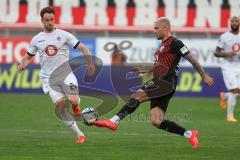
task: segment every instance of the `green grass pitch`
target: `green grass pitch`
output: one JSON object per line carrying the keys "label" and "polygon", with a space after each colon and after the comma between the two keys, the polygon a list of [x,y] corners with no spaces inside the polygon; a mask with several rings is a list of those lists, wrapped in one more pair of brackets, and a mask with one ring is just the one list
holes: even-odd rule
{"label": "green grass pitch", "polygon": [[[54,112],[54,108],[49,97],[42,95],[34,95],[0,94],[0,160],[81,160],[158,160],[162,159],[167,160],[236,160],[240,159],[240,121],[236,123],[228,123],[225,121],[226,111],[222,110],[218,107],[218,99],[198,98],[173,98],[167,111],[169,119],[175,119],[177,123],[187,128],[194,129],[199,129],[200,135],[200,146],[198,150],[194,150],[185,138],[172,134],[167,133],[161,130],[152,127],[149,121],[149,104],[145,103],[130,117],[120,123],[119,128],[116,133],[104,128],[89,127],[79,123],[81,130],[86,134],[87,142],[79,145],[75,144],[75,137],[72,132],[61,123],[56,117]],[[90,100],[86,97],[81,100],[82,107],[87,106]],[[236,118],[240,119],[240,111],[239,106],[236,106]],[[117,108],[110,113],[100,118],[109,117],[117,112]]]}

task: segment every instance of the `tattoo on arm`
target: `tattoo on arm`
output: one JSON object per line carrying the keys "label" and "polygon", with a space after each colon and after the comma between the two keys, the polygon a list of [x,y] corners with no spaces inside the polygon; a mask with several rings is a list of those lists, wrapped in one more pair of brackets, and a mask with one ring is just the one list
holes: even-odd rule
{"label": "tattoo on arm", "polygon": [[188,60],[197,71],[201,76],[203,78],[205,74],[205,73],[202,67],[199,63],[199,62],[194,59],[191,55],[192,54],[189,54],[184,57],[184,58]]}

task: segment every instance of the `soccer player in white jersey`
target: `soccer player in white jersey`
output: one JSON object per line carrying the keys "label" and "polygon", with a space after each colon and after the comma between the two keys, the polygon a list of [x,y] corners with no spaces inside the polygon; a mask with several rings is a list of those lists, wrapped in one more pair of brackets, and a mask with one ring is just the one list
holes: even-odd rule
{"label": "soccer player in white jersey", "polygon": [[231,30],[224,33],[220,36],[214,55],[217,57],[219,57],[223,58],[223,63],[221,66],[222,73],[225,84],[229,92],[225,93],[224,92],[220,92],[220,107],[225,109],[227,105],[227,121],[230,122],[237,122],[237,119],[234,118],[234,109],[236,104],[237,98],[240,92],[240,36],[239,31],[240,21],[239,17],[235,16],[231,18]]}
{"label": "soccer player in white jersey", "polygon": [[[90,52],[88,48],[83,44],[79,42],[77,38],[68,32],[60,29],[55,29],[55,12],[53,8],[49,7],[45,7],[40,11],[41,20],[43,27],[43,31],[38,34],[32,38],[31,42],[26,54],[23,58],[21,62],[18,67],[18,72],[20,72],[28,65],[32,58],[38,51],[40,58],[40,63],[41,67],[40,76],[44,93],[50,96],[58,111],[64,123],[74,132],[75,132],[77,137],[76,142],[78,143],[82,143],[85,141],[85,137],[78,127],[74,119],[67,109],[66,104],[64,100],[65,97],[72,106],[72,107],[76,109],[80,103],[80,99],[78,94],[65,93],[60,93],[50,87],[49,78],[52,73],[61,65],[69,60],[69,45],[73,47],[81,50],[88,62],[88,67],[87,74],[90,76],[95,73],[95,66]],[[70,74],[65,78],[64,83],[67,85],[73,84],[76,88],[78,86],[77,79],[71,71]]]}

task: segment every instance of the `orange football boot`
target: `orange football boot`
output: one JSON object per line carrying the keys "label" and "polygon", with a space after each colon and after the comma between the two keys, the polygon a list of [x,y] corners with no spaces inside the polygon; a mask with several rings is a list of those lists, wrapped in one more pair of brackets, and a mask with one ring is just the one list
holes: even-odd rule
{"label": "orange football boot", "polygon": [[117,130],[117,126],[118,127],[116,123],[111,122],[109,119],[104,119],[106,120],[100,121],[97,120],[93,122],[93,124],[94,126],[103,127],[110,129],[113,131]]}
{"label": "orange football boot", "polygon": [[193,130],[191,131],[192,133],[191,137],[188,138],[188,140],[192,145],[194,149],[197,149],[199,145],[199,140],[198,142],[199,135],[198,130]]}
{"label": "orange football boot", "polygon": [[80,116],[82,114],[81,110],[78,106],[76,107],[72,107],[72,109],[73,113],[77,116]]}
{"label": "orange football boot", "polygon": [[77,144],[81,144],[85,142],[85,136],[84,136],[80,135],[82,136],[77,136],[76,142]]}

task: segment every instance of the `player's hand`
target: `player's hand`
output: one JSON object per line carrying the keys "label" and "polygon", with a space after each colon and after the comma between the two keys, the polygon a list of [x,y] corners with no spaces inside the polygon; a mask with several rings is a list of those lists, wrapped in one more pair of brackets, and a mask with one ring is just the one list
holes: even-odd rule
{"label": "player's hand", "polygon": [[212,86],[213,86],[215,82],[214,83],[214,79],[210,76],[206,74],[203,76],[203,80],[207,85]]}
{"label": "player's hand", "polygon": [[227,57],[232,58],[235,56],[236,56],[236,52],[232,51],[231,52],[227,52]]}
{"label": "player's hand", "polygon": [[27,65],[23,63],[20,63],[17,68],[17,72],[19,73],[24,70]]}
{"label": "player's hand", "polygon": [[89,63],[88,66],[87,75],[90,76],[94,75],[95,73],[95,67],[94,63]]}
{"label": "player's hand", "polygon": [[145,69],[138,67],[134,67],[133,66],[132,71],[138,74],[143,73],[144,74],[145,73],[149,73],[149,71]]}
{"label": "player's hand", "polygon": [[132,71],[138,74],[140,73],[140,68],[138,67],[134,67],[133,66]]}

